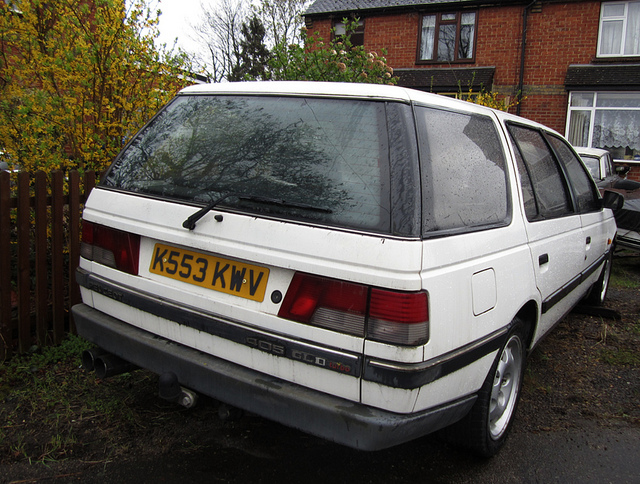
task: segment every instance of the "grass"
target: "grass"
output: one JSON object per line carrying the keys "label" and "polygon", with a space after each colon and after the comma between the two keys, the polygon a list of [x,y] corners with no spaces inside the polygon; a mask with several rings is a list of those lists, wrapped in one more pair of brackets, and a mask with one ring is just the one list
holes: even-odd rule
{"label": "grass", "polygon": [[[120,426],[129,424],[137,418],[127,402],[127,380],[131,376],[124,374],[107,381],[100,381],[93,374],[80,369],[80,356],[83,350],[88,349],[91,345],[78,336],[69,336],[60,346],[35,349],[26,355],[17,356],[0,364],[0,422],[5,422],[0,431],[0,461],[27,460],[31,462],[43,462],[68,458],[86,439],[86,435],[94,420],[99,418],[103,422],[113,422]],[[109,435],[103,435],[104,440],[109,440]]]}
{"label": "grass", "polygon": [[616,253],[613,264],[610,282],[610,286],[622,289],[640,289],[640,282],[638,262],[640,258],[637,253],[624,250]]}
{"label": "grass", "polygon": [[144,369],[102,380],[82,368],[80,354],[91,345],[78,336],[69,336],[60,346],[35,349],[30,353],[0,363],[0,465],[23,461],[43,464],[70,459],[86,462],[105,462],[130,455],[157,452],[165,448],[190,447],[186,439],[209,438],[208,426],[217,420],[217,407],[207,404],[204,398],[195,409],[187,410],[180,406],[160,399],[157,394],[157,377]]}
{"label": "grass", "polygon": [[635,366],[640,365],[640,356],[637,351],[634,351],[622,348],[623,349],[604,349],[599,353],[599,357],[603,362],[613,366]]}

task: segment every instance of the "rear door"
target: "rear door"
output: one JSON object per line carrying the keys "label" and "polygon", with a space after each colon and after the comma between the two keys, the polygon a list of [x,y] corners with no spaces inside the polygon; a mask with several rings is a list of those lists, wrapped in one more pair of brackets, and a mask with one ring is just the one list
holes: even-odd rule
{"label": "rear door", "polygon": [[571,190],[564,175],[563,168],[558,162],[551,147],[540,130],[520,124],[509,124],[508,128],[514,143],[527,222],[526,226],[537,285],[542,301],[539,331],[544,334],[576,301],[577,295],[572,292],[580,282],[580,276],[585,260],[585,239],[580,215],[575,208]]}

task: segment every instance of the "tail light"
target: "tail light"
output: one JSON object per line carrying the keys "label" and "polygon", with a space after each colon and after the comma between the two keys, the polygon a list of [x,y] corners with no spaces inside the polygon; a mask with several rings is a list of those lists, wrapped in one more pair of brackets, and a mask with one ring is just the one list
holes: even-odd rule
{"label": "tail light", "polygon": [[279,311],[279,317],[359,336],[367,336],[373,340],[402,345],[417,345],[425,343],[428,339],[428,298],[425,292],[412,293],[383,290],[362,285],[298,273],[296,272]]}
{"label": "tail light", "polygon": [[428,340],[428,298],[426,292],[406,293],[376,289],[372,289],[371,294],[368,330],[371,339],[398,344],[422,344]]}
{"label": "tail light", "polygon": [[83,227],[81,249],[81,256],[86,259],[115,268],[134,275],[138,275],[138,266],[140,242],[140,236],[92,223],[93,222],[83,221]]}

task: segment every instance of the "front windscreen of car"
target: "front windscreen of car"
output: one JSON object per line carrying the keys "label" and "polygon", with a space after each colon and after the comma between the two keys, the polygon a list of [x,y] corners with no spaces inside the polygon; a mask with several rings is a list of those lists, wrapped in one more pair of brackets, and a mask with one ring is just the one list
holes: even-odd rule
{"label": "front windscreen of car", "polygon": [[600,175],[599,158],[597,157],[582,154],[580,157],[584,163],[592,177],[596,180],[598,180],[601,178]]}
{"label": "front windscreen of car", "polygon": [[101,186],[202,205],[223,198],[218,207],[255,214],[371,231],[391,232],[392,228],[390,203],[389,144],[386,103],[358,100],[272,96],[200,95],[183,95],[178,97],[138,134],[114,162]]}

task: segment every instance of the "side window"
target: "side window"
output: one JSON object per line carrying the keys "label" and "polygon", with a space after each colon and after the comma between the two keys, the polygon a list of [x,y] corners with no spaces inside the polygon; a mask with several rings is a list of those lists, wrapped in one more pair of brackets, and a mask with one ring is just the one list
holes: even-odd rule
{"label": "side window", "polygon": [[560,161],[564,166],[573,189],[579,211],[582,212],[599,210],[598,201],[598,196],[594,185],[590,176],[572,150],[565,141],[553,135],[548,135],[547,137]]}
{"label": "side window", "polygon": [[493,121],[485,116],[464,114],[429,108],[417,107],[416,112],[418,127],[423,195],[423,233],[431,233],[435,231],[462,229],[470,230],[509,223],[510,215],[504,152]]}
{"label": "side window", "polygon": [[536,219],[539,213],[535,198],[532,182],[523,159],[518,149],[516,149],[515,154],[518,170],[520,177],[520,182],[522,190],[525,212],[527,219],[531,221]]}
{"label": "side window", "polygon": [[[542,219],[560,217],[573,212],[571,200],[561,170],[547,144],[539,131],[517,125],[509,125],[508,128],[522,162],[518,164],[523,192],[525,196],[525,202],[528,206],[526,212],[528,220]],[[535,212],[532,204],[527,195],[531,190],[535,199]]]}

